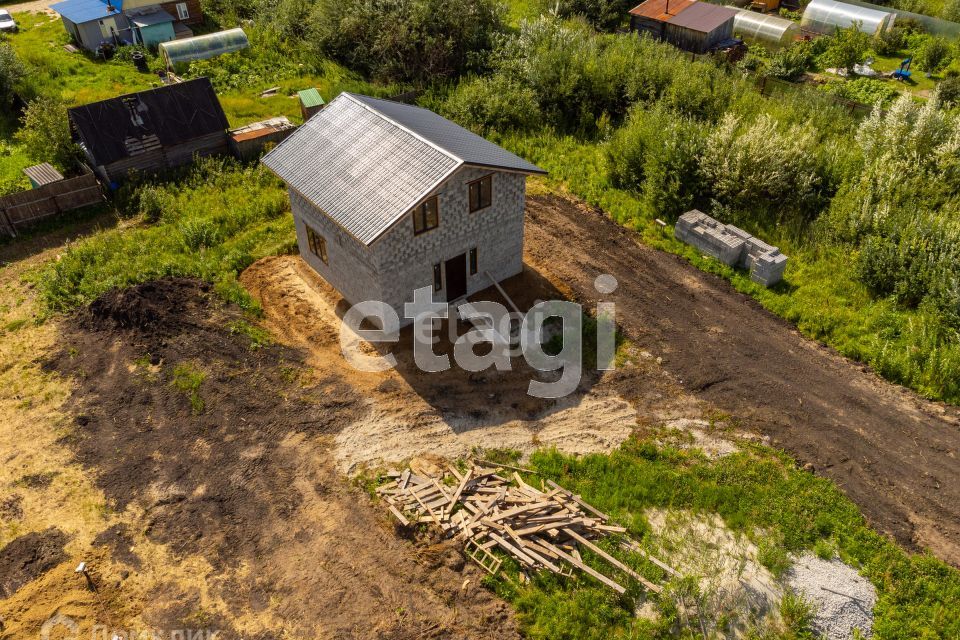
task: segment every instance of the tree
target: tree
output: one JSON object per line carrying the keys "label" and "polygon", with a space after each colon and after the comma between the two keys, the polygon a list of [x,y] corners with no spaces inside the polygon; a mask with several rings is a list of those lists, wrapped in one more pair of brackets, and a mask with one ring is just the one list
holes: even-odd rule
{"label": "tree", "polygon": [[565,18],[576,16],[581,16],[598,30],[613,31],[623,22],[631,6],[630,2],[623,0],[560,0],[554,3],[548,0],[548,8],[555,9],[557,16]]}
{"label": "tree", "polygon": [[926,37],[916,53],[915,58],[916,63],[919,69],[926,72],[935,73],[948,63],[951,55],[951,48],[949,43],[945,38],[934,36]]}
{"label": "tree", "polygon": [[15,94],[16,87],[26,75],[26,69],[14,50],[7,42],[0,42],[0,103],[4,106],[9,105]]}
{"label": "tree", "polygon": [[869,35],[861,31],[858,22],[846,29],[838,29],[835,35],[831,37],[826,50],[823,55],[823,60],[828,66],[846,70],[848,73],[852,73],[853,67],[862,61],[871,44],[871,39]]}
{"label": "tree", "polygon": [[308,32],[321,53],[333,57],[355,70],[382,80],[425,84],[481,69],[488,53],[493,48],[496,35],[502,30],[503,7],[495,0],[318,0],[310,15]]}
{"label": "tree", "polygon": [[80,164],[81,153],[79,147],[72,141],[65,104],[54,98],[46,96],[40,96],[28,104],[21,119],[22,127],[16,134],[17,141],[27,147],[36,159],[48,162],[58,167],[61,171],[68,172],[76,168]]}

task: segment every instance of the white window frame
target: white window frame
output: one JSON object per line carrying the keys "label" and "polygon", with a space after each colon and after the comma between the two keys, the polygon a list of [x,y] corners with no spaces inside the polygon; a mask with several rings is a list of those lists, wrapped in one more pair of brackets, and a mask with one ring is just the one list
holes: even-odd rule
{"label": "white window frame", "polygon": [[185,20],[190,18],[188,4],[185,2],[180,2],[176,4],[177,11],[179,20]]}

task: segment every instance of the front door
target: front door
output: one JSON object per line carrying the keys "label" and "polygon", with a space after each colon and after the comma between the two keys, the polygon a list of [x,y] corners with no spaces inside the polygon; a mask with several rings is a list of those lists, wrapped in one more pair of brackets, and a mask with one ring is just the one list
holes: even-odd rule
{"label": "front door", "polygon": [[466,254],[461,254],[445,262],[445,270],[447,294],[447,301],[451,302],[465,296],[467,291],[466,260]]}

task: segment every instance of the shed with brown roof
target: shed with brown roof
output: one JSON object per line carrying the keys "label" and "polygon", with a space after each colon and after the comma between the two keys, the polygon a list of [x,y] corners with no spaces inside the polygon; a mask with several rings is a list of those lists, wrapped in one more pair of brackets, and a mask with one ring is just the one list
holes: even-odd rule
{"label": "shed with brown roof", "polygon": [[694,0],[648,0],[630,11],[632,28],[637,31],[668,42],[681,49],[695,53],[705,53],[725,41],[733,38],[733,24],[737,11],[730,8]]}

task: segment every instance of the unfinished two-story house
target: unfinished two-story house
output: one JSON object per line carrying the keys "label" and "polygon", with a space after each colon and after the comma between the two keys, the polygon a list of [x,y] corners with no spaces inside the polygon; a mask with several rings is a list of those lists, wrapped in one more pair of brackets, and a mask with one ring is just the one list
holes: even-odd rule
{"label": "unfinished two-story house", "polygon": [[300,251],[306,261],[350,303],[379,299],[394,308],[405,325],[403,304],[412,300],[414,290],[431,285],[435,300],[456,301],[522,271],[526,176],[546,173],[538,167],[424,108],[343,92],[261,160],[288,185]]}

